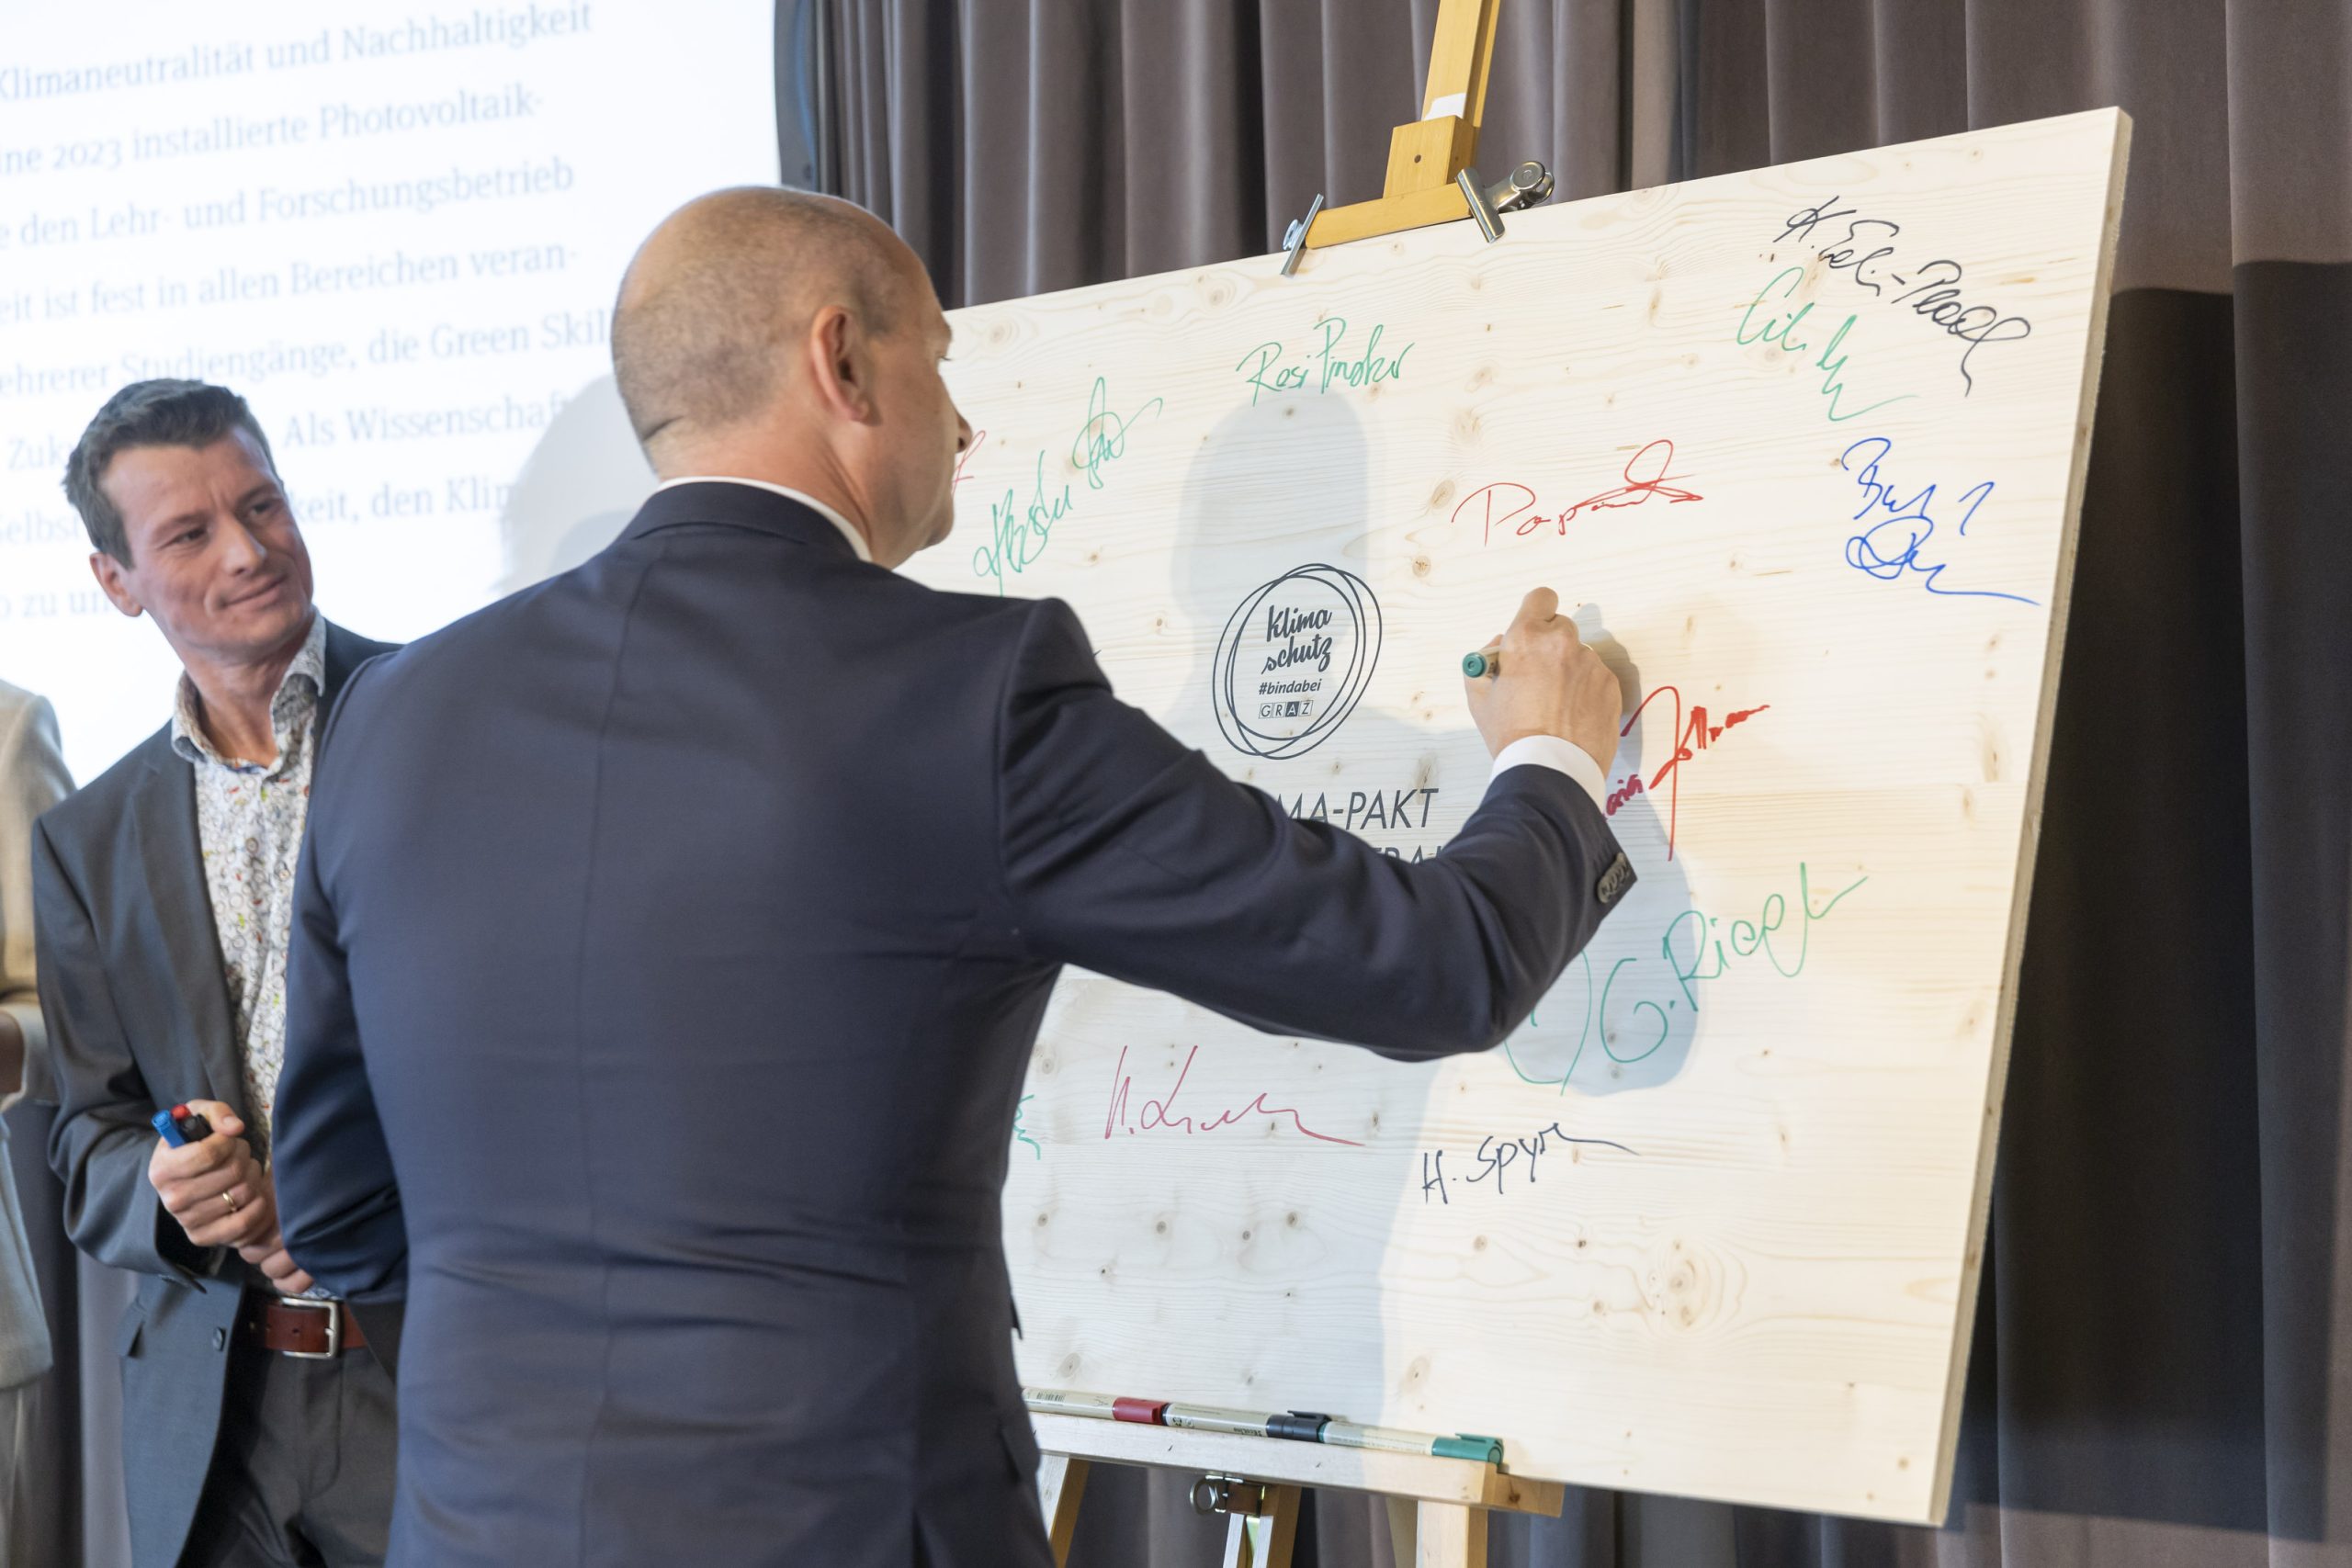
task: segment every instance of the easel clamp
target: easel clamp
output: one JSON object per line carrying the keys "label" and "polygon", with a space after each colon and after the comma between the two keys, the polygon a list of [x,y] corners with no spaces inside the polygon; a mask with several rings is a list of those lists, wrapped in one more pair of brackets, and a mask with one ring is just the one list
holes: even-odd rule
{"label": "easel clamp", "polygon": [[1489,243],[1501,237],[1500,213],[1548,197],[1554,187],[1553,176],[1538,161],[1522,162],[1505,181],[1486,187],[1476,172],[1475,161],[1500,0],[1442,0],[1420,118],[1394,128],[1382,197],[1326,210],[1323,195],[1285,233],[1283,276],[1294,275],[1303,251],[1469,217],[1476,219]]}

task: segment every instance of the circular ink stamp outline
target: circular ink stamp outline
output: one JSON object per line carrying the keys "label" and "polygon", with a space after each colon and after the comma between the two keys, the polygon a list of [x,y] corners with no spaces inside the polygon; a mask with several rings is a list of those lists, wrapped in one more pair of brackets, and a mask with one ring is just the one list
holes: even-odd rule
{"label": "circular ink stamp outline", "polygon": [[[1343,570],[1321,562],[1296,568],[1251,592],[1233,613],[1220,636],[1212,681],[1212,706],[1224,739],[1238,750],[1270,760],[1282,760],[1304,754],[1329,738],[1351,713],[1366,691],[1380,651],[1384,626],[1376,597],[1364,581]],[[1275,735],[1253,728],[1241,716],[1238,665],[1242,637],[1266,602],[1286,584],[1305,580],[1332,592],[1354,623],[1349,660],[1322,715],[1295,735]]]}

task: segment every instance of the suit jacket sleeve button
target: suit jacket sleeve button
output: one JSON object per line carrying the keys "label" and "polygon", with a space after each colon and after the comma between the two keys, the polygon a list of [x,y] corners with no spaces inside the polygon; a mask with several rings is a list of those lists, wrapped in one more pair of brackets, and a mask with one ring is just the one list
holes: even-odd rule
{"label": "suit jacket sleeve button", "polygon": [[226,1328],[216,1328],[213,1333],[212,1339],[213,1347],[216,1351],[225,1349],[228,1335]]}

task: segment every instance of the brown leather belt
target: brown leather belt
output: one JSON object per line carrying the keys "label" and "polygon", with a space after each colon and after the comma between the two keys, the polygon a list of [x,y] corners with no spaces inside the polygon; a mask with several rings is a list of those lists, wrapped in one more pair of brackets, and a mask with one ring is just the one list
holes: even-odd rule
{"label": "brown leather belt", "polygon": [[366,1347],[367,1341],[356,1320],[342,1302],[286,1298],[248,1301],[240,1315],[240,1330],[267,1349],[300,1359],[331,1359],[341,1351]]}

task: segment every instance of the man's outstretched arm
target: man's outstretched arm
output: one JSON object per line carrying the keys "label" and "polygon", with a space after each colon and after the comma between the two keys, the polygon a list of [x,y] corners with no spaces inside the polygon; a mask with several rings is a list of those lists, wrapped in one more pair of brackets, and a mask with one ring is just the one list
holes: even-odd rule
{"label": "man's outstretched arm", "polygon": [[[1024,939],[1035,952],[1192,999],[1265,1030],[1344,1040],[1412,1058],[1489,1048],[1522,1022],[1633,879],[1601,811],[1587,786],[1555,766],[1510,766],[1494,776],[1478,808],[1442,852],[1408,864],[1326,823],[1295,821],[1265,793],[1236,784],[1110,691],[1068,606],[1049,601],[1035,607],[1008,680],[999,723],[1002,874]],[[1540,589],[1503,638],[1506,674],[1471,686],[1472,710],[1494,751],[1545,735],[1580,746],[1600,775],[1614,748],[1619,705],[1617,682]]]}

